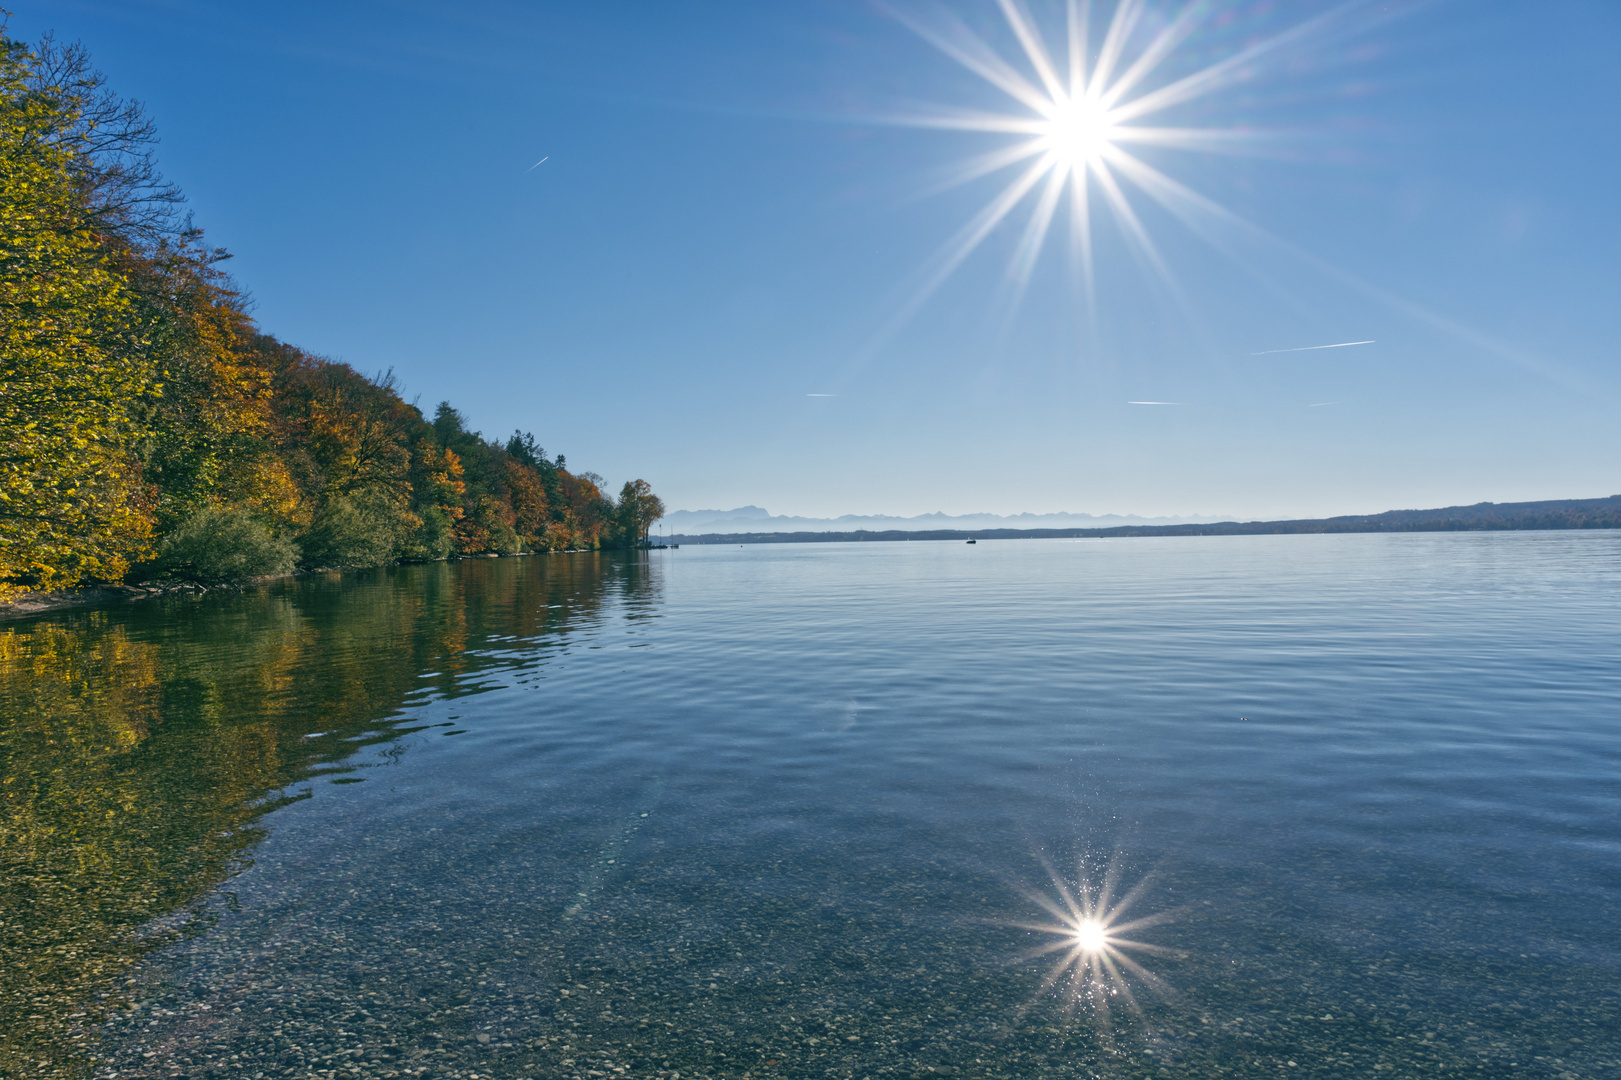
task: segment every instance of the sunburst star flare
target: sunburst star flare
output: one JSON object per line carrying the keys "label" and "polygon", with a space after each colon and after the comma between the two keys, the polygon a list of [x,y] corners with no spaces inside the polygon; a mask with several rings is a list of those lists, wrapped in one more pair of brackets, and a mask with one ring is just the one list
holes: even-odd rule
{"label": "sunburst star flare", "polygon": [[1021,955],[1023,960],[1053,958],[1036,994],[1037,998],[1056,988],[1067,1008],[1087,1008],[1102,1027],[1109,1027],[1113,1003],[1122,1003],[1133,1012],[1142,1012],[1132,985],[1146,986],[1167,997],[1171,991],[1165,982],[1142,965],[1138,955],[1178,955],[1175,950],[1137,939],[1136,933],[1171,920],[1176,912],[1164,911],[1142,916],[1128,916],[1131,909],[1142,897],[1152,880],[1146,877],[1121,894],[1118,863],[1111,863],[1100,885],[1094,888],[1082,866],[1073,884],[1048,866],[1053,891],[1024,890],[1028,899],[1050,916],[1050,921],[1010,923],[1015,927],[1043,935],[1048,939]]}
{"label": "sunburst star flare", "polygon": [[1179,150],[1242,151],[1263,138],[1257,131],[1155,124],[1155,116],[1234,84],[1262,58],[1296,42],[1356,5],[1342,5],[1185,75],[1156,83],[1167,59],[1212,17],[1213,5],[1190,2],[1152,31],[1145,0],[1117,0],[1095,54],[1091,46],[1092,0],[1065,0],[1065,42],[1058,60],[1022,0],[994,0],[1020,48],[1021,62],[1010,62],[952,13],[938,9],[927,19],[910,10],[888,8],[891,14],[929,43],[1010,98],[1014,107],[1010,112],[941,110],[900,120],[912,126],[1016,136],[1015,142],[965,163],[946,187],[1018,167],[1013,179],[930,260],[894,322],[909,319],[1003,221],[1034,197],[1034,206],[1012,256],[1008,274],[1018,290],[1027,283],[1044,248],[1061,203],[1068,202],[1070,248],[1089,318],[1096,318],[1093,200],[1096,195],[1140,262],[1175,296],[1181,291],[1128,192],[1128,184],[1185,221],[1211,209],[1207,201],[1122,147],[1134,143]]}

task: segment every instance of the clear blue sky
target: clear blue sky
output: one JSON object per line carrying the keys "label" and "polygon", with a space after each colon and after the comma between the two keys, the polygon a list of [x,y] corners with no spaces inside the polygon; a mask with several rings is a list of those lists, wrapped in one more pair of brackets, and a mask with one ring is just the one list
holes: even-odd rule
{"label": "clear blue sky", "polygon": [[[370,372],[390,367],[426,408],[447,397],[489,436],[525,428],[575,468],[649,480],[673,509],[762,504],[777,513],[1051,511],[1287,516],[1621,492],[1621,64],[1621,6],[1610,0],[1484,0],[1359,6],[1262,56],[1207,92],[1132,123],[1252,133],[1217,149],[1119,145],[1249,224],[1191,227],[1124,178],[1121,187],[1175,286],[1151,267],[1092,187],[1097,316],[1088,317],[1071,250],[1068,199],[1022,289],[1008,269],[1042,190],[1035,189],[906,320],[903,315],[942,247],[1019,174],[1019,165],[939,192],[953,168],[1030,136],[893,124],[938,109],[1034,115],[918,33],[974,35],[1032,83],[1039,82],[994,0],[785,2],[373,3],[15,0],[14,36],[82,39],[117,90],[145,101],[161,127],[161,161],[256,302],[261,326],[286,340]],[[1330,10],[1316,1],[1212,3],[1212,11],[1132,92],[1149,92]],[[1151,2],[1122,53],[1122,70],[1184,5]],[[1028,9],[1055,53],[1065,49],[1064,4],[1029,0]],[[1096,56],[1113,0],[1096,0],[1088,55]],[[1294,352],[1280,350],[1371,339],[1373,344]]]}

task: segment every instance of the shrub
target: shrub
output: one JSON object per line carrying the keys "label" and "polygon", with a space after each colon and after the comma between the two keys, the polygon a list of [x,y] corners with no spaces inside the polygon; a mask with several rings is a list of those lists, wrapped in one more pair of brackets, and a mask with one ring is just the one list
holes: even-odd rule
{"label": "shrub", "polygon": [[510,506],[493,496],[481,495],[469,501],[466,515],[455,528],[457,547],[462,556],[487,553],[513,554],[523,550],[522,540],[514,530]]}
{"label": "shrub", "polygon": [[405,544],[401,553],[402,558],[421,560],[434,560],[447,558],[454,549],[453,523],[449,514],[439,506],[429,506],[422,509],[418,524]]}
{"label": "shrub", "polygon": [[304,566],[313,567],[343,567],[360,568],[387,565],[400,556],[421,523],[419,519],[387,494],[380,492],[363,492],[357,495],[329,499],[316,516],[309,530],[301,539]]}
{"label": "shrub", "polygon": [[298,550],[293,544],[276,536],[249,512],[236,508],[205,507],[188,516],[162,541],[148,577],[191,581],[208,584],[238,581],[260,576],[289,573],[298,561]]}
{"label": "shrub", "polygon": [[555,551],[572,549],[578,545],[578,539],[570,528],[562,523],[552,522],[547,525],[544,534],[542,550]]}

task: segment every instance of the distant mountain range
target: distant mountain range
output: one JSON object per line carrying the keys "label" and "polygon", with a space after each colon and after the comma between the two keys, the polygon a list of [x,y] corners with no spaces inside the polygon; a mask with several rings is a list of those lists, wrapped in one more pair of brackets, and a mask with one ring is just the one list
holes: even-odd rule
{"label": "distant mountain range", "polygon": [[845,515],[834,519],[771,514],[766,509],[751,505],[728,510],[679,510],[668,513],[663,520],[665,531],[688,535],[707,534],[884,531],[892,530],[917,531],[1051,528],[1098,528],[1192,524],[1225,520],[1218,516],[1194,516],[1147,518],[1134,515],[1093,515],[1081,513],[1022,514],[1005,516],[990,514],[948,515],[940,512],[909,517],[882,515]]}
{"label": "distant mountain range", "polygon": [[[1115,519],[1075,515],[1019,515],[1014,517],[926,515],[914,518],[841,518],[836,521],[951,522],[944,527],[913,524],[910,528],[866,529],[712,529],[703,535],[677,533],[668,539],[676,543],[735,542],[820,542],[851,540],[925,540],[1218,535],[1584,529],[1621,529],[1621,495],[1604,498],[1496,504],[1489,502],[1427,510],[1399,510],[1370,515],[1352,515],[1320,519],[1238,522],[1229,520]],[[1086,519],[1086,525],[1010,527],[1008,523],[1051,518]],[[954,527],[957,522],[983,519],[999,523],[988,527]],[[764,514],[754,521],[791,522],[817,519],[774,518]],[[1123,525],[1105,524],[1112,520],[1127,520]]]}

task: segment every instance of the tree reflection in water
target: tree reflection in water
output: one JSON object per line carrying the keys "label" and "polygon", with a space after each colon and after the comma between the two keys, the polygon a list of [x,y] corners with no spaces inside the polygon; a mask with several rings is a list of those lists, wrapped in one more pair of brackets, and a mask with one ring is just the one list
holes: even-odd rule
{"label": "tree reflection in water", "polygon": [[95,1030],[102,1017],[128,1003],[131,968],[142,956],[180,936],[206,929],[208,902],[249,862],[270,810],[309,795],[309,784],[368,746],[416,729],[410,711],[431,699],[477,692],[490,675],[536,663],[515,645],[597,620],[606,602],[657,603],[657,584],[644,557],[582,553],[408,567],[362,574],[308,578],[239,593],[165,598],[122,607],[40,617],[0,627],[0,782],[0,1075],[47,1078],[86,1075],[95,1057]]}

